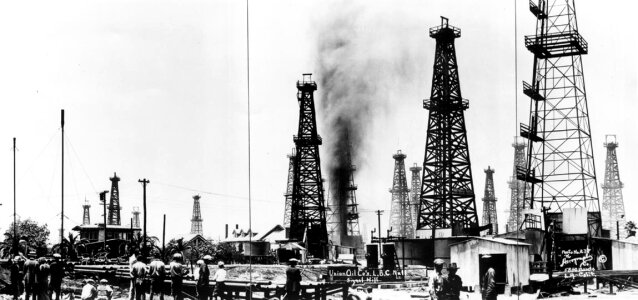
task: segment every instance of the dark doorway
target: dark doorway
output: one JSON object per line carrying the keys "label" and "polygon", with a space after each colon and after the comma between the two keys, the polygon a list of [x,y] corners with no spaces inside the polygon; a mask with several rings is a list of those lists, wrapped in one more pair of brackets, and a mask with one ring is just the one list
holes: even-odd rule
{"label": "dark doorway", "polygon": [[504,289],[507,279],[507,254],[479,254],[479,276],[481,282],[481,286],[483,286],[483,281],[486,273],[489,268],[493,268],[495,271],[495,277],[496,285],[498,293],[503,293]]}

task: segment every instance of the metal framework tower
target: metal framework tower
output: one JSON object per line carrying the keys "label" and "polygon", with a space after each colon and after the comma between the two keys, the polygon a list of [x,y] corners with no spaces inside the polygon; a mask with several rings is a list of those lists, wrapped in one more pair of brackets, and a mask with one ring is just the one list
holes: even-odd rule
{"label": "metal framework tower", "polygon": [[419,200],[421,184],[421,173],[422,167],[418,166],[415,162],[414,165],[409,169],[411,172],[411,185],[410,192],[411,190],[410,199],[412,218],[414,228],[417,228],[418,213],[419,207]]}
{"label": "metal framework tower", "polygon": [[110,178],[111,182],[112,182],[110,194],[110,201],[108,207],[108,225],[121,225],[120,210],[121,210],[119,198],[119,183],[120,179],[114,172],[114,176]]}
{"label": "metal framework tower", "polygon": [[534,69],[531,85],[523,81],[523,93],[530,97],[530,110],[529,125],[521,124],[520,135],[528,139],[527,168],[518,168],[517,177],[531,184],[531,195],[529,201],[531,207],[538,206],[548,208],[548,217],[560,227],[563,209],[582,207],[587,208],[588,214],[589,234],[600,237],[601,231],[601,220],[593,152],[582,62],[581,56],[588,53],[588,44],[578,31],[574,0],[553,0],[549,6],[545,0],[538,0],[538,5],[531,1],[530,9],[537,19],[536,34],[525,37],[525,47],[534,54]]}
{"label": "metal framework tower", "polygon": [[133,207],[133,211],[132,212],[133,216],[132,227],[135,228],[140,228],[140,212],[139,207]]}
{"label": "metal framework tower", "polygon": [[203,235],[202,222],[203,221],[201,216],[200,203],[200,196],[198,195],[194,195],[193,197],[194,201],[193,206],[193,212],[191,222],[191,229],[190,233],[192,234],[196,234]]}
{"label": "metal framework tower", "polygon": [[82,225],[90,225],[90,208],[91,206],[85,198],[85,203],[83,206],[83,220]]}
{"label": "metal framework tower", "polygon": [[294,170],[295,152],[293,148],[292,154],[287,155],[289,160],[289,164],[287,182],[286,192],[284,193],[285,201],[284,221],[283,223],[287,233],[290,229],[291,208],[292,202],[293,185],[294,177]]}
{"label": "metal framework tower", "polygon": [[498,234],[498,223],[496,207],[496,201],[493,176],[494,170],[489,167],[483,171],[487,174],[486,175],[485,188],[483,202],[483,212],[482,221],[483,225],[492,224],[491,234]]}
{"label": "metal framework tower", "polygon": [[602,215],[604,221],[603,224],[603,228],[610,230],[610,237],[613,238],[617,237],[619,227],[624,229],[625,223],[624,217],[625,213],[622,189],[624,186],[620,179],[619,171],[616,152],[618,145],[615,135],[606,135],[604,146],[607,148],[607,154],[605,164],[605,175],[604,182],[602,185],[603,192]]}
{"label": "metal framework tower", "polygon": [[417,229],[430,229],[434,238],[438,229],[449,229],[452,236],[465,234],[463,229],[477,228],[478,224],[470,161],[464,116],[464,110],[469,107],[469,101],[462,98],[454,43],[454,39],[461,37],[461,30],[448,24],[448,18],[442,18],[441,26],[430,28],[429,35],[436,40],[436,50],[432,83],[431,98],[424,100],[424,108],[429,110],[429,117],[423,171],[422,187],[420,193],[420,210]]}
{"label": "metal framework tower", "polygon": [[507,224],[506,232],[513,232],[519,230],[524,220],[523,208],[528,207],[529,209],[529,203],[525,203],[525,199],[530,200],[530,188],[529,184],[522,180],[518,180],[516,176],[518,168],[526,168],[527,164],[525,149],[526,147],[526,143],[517,137],[512,145],[515,150],[514,155],[513,174],[508,183],[511,193],[509,216]]}
{"label": "metal framework tower", "polygon": [[319,147],[323,141],[317,132],[315,107],[314,102],[314,92],[317,88],[316,83],[311,80],[311,74],[303,74],[303,79],[297,82],[299,110],[299,121],[297,134],[294,138],[296,150],[291,211],[290,238],[299,241],[304,241],[304,236],[309,254],[317,258],[328,258],[328,238],[326,220],[326,213],[323,184],[320,164]]}
{"label": "metal framework tower", "polygon": [[414,238],[414,224],[412,220],[412,208],[410,204],[409,190],[407,186],[407,179],[404,162],[406,155],[399,150],[393,156],[395,163],[392,188],[389,190],[392,195],[390,221],[391,231],[391,235],[397,237]]}

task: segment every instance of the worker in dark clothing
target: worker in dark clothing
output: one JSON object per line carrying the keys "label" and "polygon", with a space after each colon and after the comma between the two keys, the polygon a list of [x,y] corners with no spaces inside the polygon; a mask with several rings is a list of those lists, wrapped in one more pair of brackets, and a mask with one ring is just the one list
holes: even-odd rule
{"label": "worker in dark clothing", "polygon": [[460,276],[456,275],[458,268],[456,263],[452,263],[447,267],[448,273],[444,278],[443,276],[442,293],[445,300],[460,300],[460,293],[462,286],[462,281]]}
{"label": "worker in dark clothing", "polygon": [[44,257],[40,257],[38,260],[39,265],[35,275],[36,281],[35,283],[36,287],[37,300],[49,300],[48,291],[49,284],[50,266]]}
{"label": "worker in dark clothing", "polygon": [[22,284],[23,274],[21,266],[21,256],[15,256],[13,260],[9,260],[10,264],[10,273],[11,289],[13,296],[13,300],[18,300],[22,292],[23,287]]}
{"label": "worker in dark clothing", "polygon": [[198,268],[199,266],[198,277],[196,287],[197,296],[199,300],[207,300],[209,295],[209,281],[210,271],[207,264],[202,260],[198,260],[197,262]]}
{"label": "worker in dark clothing", "polygon": [[25,300],[29,300],[31,295],[33,295],[33,300],[36,300],[37,296],[36,291],[36,273],[39,267],[38,261],[31,257],[24,263],[24,270],[25,278],[24,276],[25,288]]}
{"label": "worker in dark clothing", "polygon": [[294,258],[289,260],[290,266],[286,271],[286,293],[287,299],[291,300],[295,300],[299,299],[299,295],[301,290],[301,284],[300,286],[301,278],[301,273],[300,269],[296,268],[298,260]]}
{"label": "worker in dark clothing", "polygon": [[130,277],[134,282],[134,291],[133,291],[136,300],[141,300],[145,298],[144,285],[144,281],[147,276],[148,272],[147,270],[147,266],[144,262],[144,258],[142,255],[138,255],[136,263],[132,266],[130,273]]}
{"label": "worker in dark clothing", "polygon": [[62,280],[64,276],[64,262],[61,261],[61,255],[57,253],[53,254],[54,260],[50,265],[50,271],[51,275],[50,284],[49,296],[52,300],[53,298],[52,296],[55,291],[56,296],[55,300],[59,300],[61,296],[61,288]]}
{"label": "worker in dark clothing", "polygon": [[175,300],[182,300],[183,298],[182,292],[183,278],[185,270],[181,262],[182,260],[182,255],[179,253],[175,253],[173,256],[173,260],[169,266],[169,270],[171,278],[171,294]]}
{"label": "worker in dark clothing", "polygon": [[496,300],[497,298],[497,293],[495,283],[495,271],[493,268],[489,268],[485,275],[484,274],[482,286],[483,298],[485,300]]}
{"label": "worker in dark clothing", "polygon": [[435,259],[433,263],[434,263],[434,269],[435,273],[431,276],[429,278],[428,286],[431,299],[435,300],[439,299],[443,299],[442,287],[443,279],[442,271],[444,263],[443,259]]}
{"label": "worker in dark clothing", "polygon": [[166,277],[165,272],[165,265],[160,258],[160,253],[156,251],[155,255],[155,259],[149,264],[149,275],[151,279],[150,300],[154,300],[153,299],[154,294],[159,294],[159,299],[164,300],[164,294],[163,289],[165,277]]}

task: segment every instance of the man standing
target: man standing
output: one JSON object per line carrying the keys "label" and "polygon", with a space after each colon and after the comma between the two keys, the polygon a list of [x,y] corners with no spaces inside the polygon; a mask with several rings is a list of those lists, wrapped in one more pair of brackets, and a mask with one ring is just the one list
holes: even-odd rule
{"label": "man standing", "polygon": [[215,274],[212,280],[215,281],[215,287],[213,295],[213,298],[218,297],[220,298],[218,299],[225,299],[224,293],[226,277],[227,277],[227,273],[225,269],[224,262],[219,260],[218,265],[218,269]]}
{"label": "man standing", "polygon": [[493,268],[489,268],[485,275],[484,275],[482,288],[483,294],[483,299],[486,300],[496,300],[497,298],[497,294],[494,276],[495,278],[495,271]]}
{"label": "man standing", "polygon": [[21,264],[21,256],[15,256],[13,260],[8,260],[11,264],[10,269],[10,273],[11,287],[13,295],[13,300],[18,300],[20,295],[22,294],[22,290],[21,286],[22,280],[22,273],[20,264]]}
{"label": "man standing", "polygon": [[154,260],[149,264],[149,274],[151,279],[150,300],[154,299],[153,298],[154,294],[159,294],[159,299],[164,300],[163,288],[164,284],[165,276],[165,265],[160,258],[160,253],[156,252],[154,256]]}
{"label": "man standing", "polygon": [[82,289],[81,295],[81,299],[84,300],[94,300],[96,299],[98,294],[97,290],[95,286],[95,281],[92,279],[86,279],[85,284]]}
{"label": "man standing", "polygon": [[182,259],[182,255],[180,253],[176,253],[173,255],[173,259],[170,265],[171,286],[171,294],[175,300],[183,300],[182,291],[182,287],[184,271],[183,266],[181,263]]}
{"label": "man standing", "polygon": [[107,279],[102,279],[99,281],[99,285],[97,289],[97,300],[111,300],[112,298],[113,290],[111,286],[109,284]]}
{"label": "man standing", "polygon": [[64,276],[64,263],[60,260],[62,256],[58,253],[53,254],[54,260],[51,264],[50,267],[51,276],[49,296],[52,300],[53,291],[56,295],[56,300],[60,300],[61,292],[61,288],[62,280]]}
{"label": "man standing", "polygon": [[301,278],[301,273],[300,269],[296,268],[298,260],[294,258],[289,259],[290,267],[286,271],[286,291],[287,299],[294,300],[299,299],[299,295],[301,290],[301,284],[300,286]]}
{"label": "man standing", "polygon": [[146,264],[143,262],[144,258],[140,255],[138,255],[136,264],[135,262],[132,267],[130,274],[132,279],[134,283],[134,292],[136,300],[141,300],[144,293],[144,280],[147,274]]}
{"label": "man standing", "polygon": [[456,263],[452,263],[447,267],[448,275],[443,277],[442,292],[446,300],[460,300],[460,293],[462,286],[462,281],[460,276],[456,275],[458,268]]}
{"label": "man standing", "polygon": [[[133,267],[133,266],[137,261],[137,256],[139,255],[139,251],[138,250],[134,250],[129,258],[129,267],[131,272]],[[135,291],[135,283],[133,279],[131,279],[129,296],[128,300],[134,300],[135,298],[134,289]]]}
{"label": "man standing", "polygon": [[39,264],[31,255],[24,265],[24,269],[25,279],[24,277],[25,285],[25,300],[29,300],[30,296],[33,295],[33,300],[36,300],[37,296],[36,291],[36,273],[39,267]]}
{"label": "man standing", "polygon": [[202,260],[198,260],[197,262],[198,268],[199,266],[198,277],[196,287],[197,296],[199,300],[207,300],[209,293],[209,281],[210,271],[206,263]]}
{"label": "man standing", "polygon": [[35,282],[37,298],[39,300],[47,300],[49,299],[48,295],[48,291],[50,270],[50,265],[46,261],[45,257],[40,257],[38,260],[39,265],[36,273]]}
{"label": "man standing", "polygon": [[442,270],[444,262],[442,259],[435,259],[434,264],[435,274],[429,277],[428,288],[429,286],[429,291],[431,299],[436,300],[442,297],[442,287],[443,279]]}

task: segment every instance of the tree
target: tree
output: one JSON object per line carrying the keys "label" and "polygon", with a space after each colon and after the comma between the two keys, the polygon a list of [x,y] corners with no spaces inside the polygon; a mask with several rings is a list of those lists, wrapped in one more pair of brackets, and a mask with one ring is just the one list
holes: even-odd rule
{"label": "tree", "polygon": [[241,254],[234,246],[229,243],[221,243],[216,246],[214,257],[213,257],[215,261],[223,261],[227,263],[237,262],[241,262],[242,258]]}
{"label": "tree", "polygon": [[634,222],[632,221],[627,221],[625,225],[625,229],[627,232],[627,238],[631,237],[636,235],[636,226]]}
{"label": "tree", "polygon": [[62,244],[55,244],[52,248],[52,252],[56,253],[60,253],[65,258],[67,254],[71,260],[76,261],[78,257],[77,254],[77,247],[79,246],[80,242],[78,238],[79,236],[78,234],[74,235],[71,233],[69,233],[68,238],[64,238]]}
{"label": "tree", "polygon": [[[17,221],[17,236],[14,236],[14,226],[13,222],[4,234],[5,236],[4,245],[5,247],[9,246],[12,248],[10,252],[16,254],[17,251],[22,251],[25,255],[29,253],[25,251],[35,250],[38,256],[46,254],[46,245],[50,232],[46,224],[40,225],[36,222],[30,219]],[[23,240],[26,242],[26,250],[21,246],[16,247],[17,243]]]}

